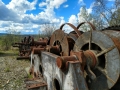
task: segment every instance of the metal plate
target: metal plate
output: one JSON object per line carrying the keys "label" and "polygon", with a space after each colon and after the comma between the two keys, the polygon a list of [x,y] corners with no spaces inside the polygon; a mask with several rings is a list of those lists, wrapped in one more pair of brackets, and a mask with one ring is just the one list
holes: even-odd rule
{"label": "metal plate", "polygon": [[[46,80],[48,88],[48,90],[88,90],[87,86],[86,85],[84,77],[83,79],[83,74],[80,68],[80,62],[76,61],[78,62],[69,62],[68,69],[66,72],[62,72],[57,66],[56,63],[56,59],[58,56],[48,52],[42,52],[41,55],[41,57],[43,65],[43,71],[44,69],[43,75],[45,80]],[[56,86],[60,86],[55,89],[54,79],[56,79],[59,83],[60,84]]]}

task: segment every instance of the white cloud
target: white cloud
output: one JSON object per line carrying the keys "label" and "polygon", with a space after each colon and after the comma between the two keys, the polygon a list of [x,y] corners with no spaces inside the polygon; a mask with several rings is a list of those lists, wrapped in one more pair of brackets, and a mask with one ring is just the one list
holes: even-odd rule
{"label": "white cloud", "polygon": [[[69,18],[68,23],[70,23],[74,25],[75,27],[77,24],[77,17],[75,15],[71,15]],[[65,25],[63,28],[63,30],[67,33],[71,32],[72,30],[73,32],[73,28],[68,25]],[[62,22],[61,26],[63,24]],[[65,23],[65,22],[64,21],[64,23]]]}
{"label": "white cloud", "polygon": [[88,13],[92,13],[92,8],[89,8],[87,9]]}
{"label": "white cloud", "polygon": [[83,2],[83,0],[78,0],[78,4],[79,3]]}
{"label": "white cloud", "polygon": [[61,18],[57,18],[56,19],[54,10],[56,7],[56,9],[60,7],[63,3],[67,1],[68,0],[47,0],[45,1],[40,3],[39,6],[41,7],[45,6],[47,8],[44,8],[44,11],[40,12],[38,16],[39,17],[44,18],[47,22],[47,20],[51,22],[52,23],[57,23],[61,22],[61,20],[60,22]]}
{"label": "white cloud", "polygon": [[35,32],[32,30],[27,30],[24,32]]}
{"label": "white cloud", "polygon": [[18,16],[19,17],[16,12],[15,12],[12,10],[8,9],[2,1],[0,1],[0,20],[3,20],[8,21],[6,20],[11,21],[11,20],[14,21],[18,20]]}
{"label": "white cloud", "polygon": [[1,21],[0,25],[3,25],[0,27],[0,31],[6,31],[10,30],[18,32],[24,29],[23,27],[24,26],[18,23],[15,23],[11,21]]}
{"label": "white cloud", "polygon": [[56,23],[60,24],[65,22],[64,18],[56,18],[56,16],[54,11],[55,7],[57,10],[63,3],[67,1],[68,0],[45,0],[45,1],[40,3],[39,6],[41,8],[43,7],[42,11],[38,12],[40,13],[35,15],[33,14],[26,14],[27,11],[31,11],[36,9],[37,0],[32,0],[34,1],[30,2],[27,0],[11,0],[11,2],[10,3],[6,5],[0,0],[0,22],[1,20],[0,25],[0,32],[5,31],[11,29],[12,31],[13,27],[16,31],[25,32],[32,32],[36,30],[39,30],[40,28],[40,24],[49,23]]}
{"label": "white cloud", "polygon": [[[95,5],[96,5],[94,1],[93,4],[92,2],[90,6],[87,10],[88,14],[92,13],[92,10]],[[99,4],[98,2],[97,5]]]}
{"label": "white cloud", "polygon": [[62,7],[66,8],[70,6],[69,5],[65,5]]}
{"label": "white cloud", "polygon": [[116,1],[114,0],[107,0],[110,1]]}
{"label": "white cloud", "polygon": [[82,5],[86,5],[85,4],[83,0],[78,0],[78,4]]}
{"label": "white cloud", "polygon": [[40,25],[35,24],[31,27],[36,28],[40,27],[38,26]]}
{"label": "white cloud", "polygon": [[45,1],[40,3],[39,6],[39,7],[50,6],[50,8],[53,7],[51,8],[56,8],[56,9],[60,7],[60,5],[61,5],[68,0],[47,0]]}
{"label": "white cloud", "polygon": [[65,23],[64,17],[60,17],[60,22],[59,26],[60,26]]}
{"label": "white cloud", "polygon": [[23,14],[28,10],[32,10],[36,9],[35,6],[37,2],[37,0],[35,0],[32,2],[30,2],[26,0],[13,0],[7,5],[6,5],[8,9],[14,10],[15,11],[19,14]]}
{"label": "white cloud", "polygon": [[55,8],[59,8],[61,4],[62,4],[68,0],[51,0],[50,5],[54,6]]}
{"label": "white cloud", "polygon": [[[51,22],[52,23],[56,23],[60,22],[61,19],[59,18],[55,18],[55,15],[54,8],[59,8],[61,4],[62,4],[68,0],[47,0],[44,2],[42,2],[38,5],[41,7],[46,6],[46,8],[42,9],[44,10],[39,13],[40,14],[35,15],[31,14],[26,14],[26,11],[30,10],[34,10],[35,8],[35,6],[37,2],[37,0],[35,0],[32,2],[30,2],[26,0],[12,0],[9,4],[5,6],[4,3],[0,9],[0,12],[5,15],[0,15],[0,18],[7,21],[7,20],[14,21],[22,23],[34,23],[38,24],[43,23],[47,23]],[[2,13],[3,11],[3,5],[6,12],[7,11],[8,14],[4,13]],[[1,0],[1,2],[0,5],[2,2]],[[6,18],[3,18],[4,17]],[[17,19],[19,20],[16,20]]]}
{"label": "white cloud", "polygon": [[45,2],[41,2],[39,5],[39,7],[43,7],[47,5],[47,3]]}
{"label": "white cloud", "polygon": [[74,24],[78,23],[77,22],[77,17],[75,15],[71,15],[68,22]]}
{"label": "white cloud", "polygon": [[[11,2],[10,3],[6,5],[0,0],[0,19],[2,22],[0,24],[0,31],[7,30],[10,28],[13,28],[17,30],[18,31],[25,32],[29,32],[27,31],[33,32],[35,30],[39,30],[40,28],[40,24],[49,23],[58,23],[60,25],[64,23],[65,23],[64,17],[61,17],[57,18],[54,9],[58,9],[61,5],[67,1],[68,0],[44,0],[43,2],[39,3],[39,7],[44,9],[40,10],[39,14],[35,15],[33,14],[26,14],[26,12],[31,10],[31,11],[36,9],[37,0],[32,0],[34,1],[30,2],[27,0],[11,0]],[[75,16],[77,15],[71,15],[69,18],[68,22],[72,23],[72,24],[76,25],[78,19],[79,18]],[[90,13],[92,12],[92,9],[94,5],[92,3],[91,5],[88,9],[87,7],[87,12]],[[79,0],[78,3],[81,5],[85,5],[84,1],[83,0]],[[65,8],[66,8],[69,6],[67,5],[62,6]]]}

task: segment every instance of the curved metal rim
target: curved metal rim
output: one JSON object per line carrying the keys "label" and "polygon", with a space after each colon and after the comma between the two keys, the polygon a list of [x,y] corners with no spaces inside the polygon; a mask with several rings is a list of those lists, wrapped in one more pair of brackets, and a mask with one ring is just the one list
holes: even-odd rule
{"label": "curved metal rim", "polygon": [[94,25],[92,23],[88,22],[84,22],[80,23],[77,27],[78,30],[83,24],[87,23],[89,25],[91,25],[89,26],[93,29],[91,30],[96,30]]}
{"label": "curved metal rim", "polygon": [[61,31],[62,29],[66,24],[73,28],[79,37],[81,34],[79,31],[73,24],[69,23],[65,23],[60,26]]}

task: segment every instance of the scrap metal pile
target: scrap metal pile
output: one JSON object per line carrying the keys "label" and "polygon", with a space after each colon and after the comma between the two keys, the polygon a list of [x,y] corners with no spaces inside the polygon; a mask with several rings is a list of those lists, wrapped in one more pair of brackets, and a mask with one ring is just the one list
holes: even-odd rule
{"label": "scrap metal pile", "polygon": [[[109,27],[102,30],[95,30],[95,27],[89,22],[82,22],[84,23],[80,23],[77,27],[69,23],[66,23],[62,25],[59,29],[55,30],[50,38],[44,39],[39,40],[41,41],[36,41],[31,37],[26,38],[25,36],[24,40],[20,42],[22,43],[17,43],[19,46],[20,58],[25,57],[30,57],[31,61],[31,65],[29,71],[29,72],[32,77],[32,79],[30,78],[25,80],[26,86],[29,90],[120,90],[120,30],[120,26]],[[90,31],[82,33],[81,30],[77,30],[84,24],[88,24],[90,27]],[[68,25],[73,28],[74,31],[73,31],[68,34],[66,33],[62,30],[65,25]]]}

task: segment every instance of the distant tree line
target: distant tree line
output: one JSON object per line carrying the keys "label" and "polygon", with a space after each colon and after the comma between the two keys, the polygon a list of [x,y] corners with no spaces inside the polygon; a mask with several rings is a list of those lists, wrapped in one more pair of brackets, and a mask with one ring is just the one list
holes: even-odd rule
{"label": "distant tree line", "polygon": [[15,30],[7,30],[7,32],[6,30],[7,34],[2,36],[0,36],[0,45],[1,43],[0,47],[1,45],[0,49],[3,50],[7,50],[11,49],[11,48],[13,44],[13,43],[18,42],[20,42],[21,38],[22,38],[20,34],[20,32],[16,32]]}

